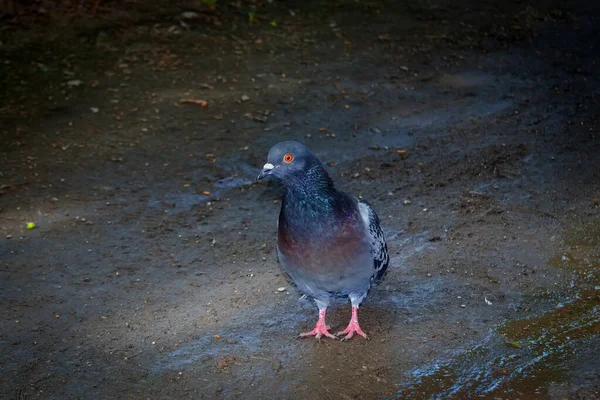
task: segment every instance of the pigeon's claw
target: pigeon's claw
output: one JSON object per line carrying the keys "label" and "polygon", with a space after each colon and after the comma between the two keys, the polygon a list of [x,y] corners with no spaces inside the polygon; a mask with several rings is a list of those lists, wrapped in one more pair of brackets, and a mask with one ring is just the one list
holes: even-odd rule
{"label": "pigeon's claw", "polygon": [[352,309],[352,317],[348,325],[344,330],[337,333],[336,336],[347,335],[340,340],[346,341],[352,338],[355,333],[361,336],[368,341],[369,337],[363,332],[359,325],[358,320],[358,308],[354,307]]}
{"label": "pigeon's claw", "polygon": [[335,340],[337,337],[329,332],[327,328],[328,327],[319,327],[315,326],[315,328],[311,331],[298,334],[298,338],[302,338],[310,336],[315,336],[315,339],[319,340],[324,336]]}
{"label": "pigeon's claw", "polygon": [[350,322],[347,328],[343,331],[336,333],[336,336],[345,335],[341,340],[342,341],[346,341],[350,339],[354,336],[355,333],[361,336],[368,341],[369,337],[362,330],[359,325],[358,322],[354,323],[355,322]]}
{"label": "pigeon's claw", "polygon": [[332,328],[325,323],[325,311],[320,311],[319,315],[319,319],[316,324],[314,329],[308,332],[300,333],[297,338],[302,338],[306,337],[313,336],[319,341],[324,336],[335,340],[338,338],[328,331]]}

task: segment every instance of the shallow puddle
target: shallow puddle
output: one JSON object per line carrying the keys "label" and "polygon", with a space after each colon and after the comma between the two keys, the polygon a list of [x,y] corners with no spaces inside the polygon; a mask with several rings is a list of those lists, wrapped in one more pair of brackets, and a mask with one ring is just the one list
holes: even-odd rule
{"label": "shallow puddle", "polygon": [[410,374],[411,383],[399,386],[397,398],[426,398],[437,399],[483,397],[538,398],[551,395],[551,384],[565,382],[574,377],[568,366],[578,354],[592,354],[599,351],[593,344],[600,334],[600,221],[595,219],[567,229],[563,251],[549,259],[550,265],[573,272],[573,277],[567,282],[563,282],[564,290],[550,296],[544,295],[532,300],[539,308],[548,310],[542,314],[507,322],[493,330],[479,344],[465,350],[458,350],[453,358],[412,370]]}

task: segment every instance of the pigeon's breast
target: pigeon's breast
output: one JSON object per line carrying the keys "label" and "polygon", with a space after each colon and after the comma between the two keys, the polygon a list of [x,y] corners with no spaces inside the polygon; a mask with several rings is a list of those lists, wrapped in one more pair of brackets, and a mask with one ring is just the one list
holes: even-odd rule
{"label": "pigeon's breast", "polygon": [[365,236],[365,228],[361,220],[352,215],[334,223],[329,223],[325,220],[319,220],[301,227],[284,224],[279,226],[278,239],[278,247],[281,264],[284,269],[301,288],[308,287],[318,291],[336,292],[345,293],[351,291],[356,287],[361,287],[369,284],[373,262],[369,247],[369,243]]}
{"label": "pigeon's breast", "polygon": [[333,264],[337,264],[344,260],[350,255],[361,250],[365,244],[364,235],[360,229],[355,225],[347,225],[340,227],[327,227],[315,226],[314,229],[309,229],[304,231],[285,229],[286,228],[279,229],[278,240],[278,245],[281,252],[287,257],[308,269],[321,268],[323,264],[329,265]]}

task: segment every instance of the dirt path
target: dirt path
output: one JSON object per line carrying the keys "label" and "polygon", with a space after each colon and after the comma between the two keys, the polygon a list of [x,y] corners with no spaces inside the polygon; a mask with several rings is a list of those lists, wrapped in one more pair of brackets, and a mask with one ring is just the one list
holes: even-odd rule
{"label": "dirt path", "polygon": [[[594,399],[600,397],[600,76],[600,8],[591,5],[554,2],[471,3],[434,0],[426,2],[338,1],[221,5],[212,13],[197,6],[194,20],[180,16],[190,5],[124,4],[118,11],[106,3],[94,19],[85,14],[66,23],[46,23],[49,15],[0,24],[0,144],[1,398],[38,399],[276,398],[281,399],[449,398]],[[275,237],[279,190],[275,183],[253,182],[271,144],[293,138],[310,146],[327,167],[338,187],[368,199],[379,212],[392,254],[392,269],[361,307],[361,325],[373,340],[351,342],[299,340],[294,335],[313,326],[317,309],[286,281],[277,264]],[[329,313],[334,329],[346,324],[351,308],[341,301]],[[182,99],[205,100],[208,105],[185,103]],[[250,23],[248,12],[254,12],[258,22]]]}

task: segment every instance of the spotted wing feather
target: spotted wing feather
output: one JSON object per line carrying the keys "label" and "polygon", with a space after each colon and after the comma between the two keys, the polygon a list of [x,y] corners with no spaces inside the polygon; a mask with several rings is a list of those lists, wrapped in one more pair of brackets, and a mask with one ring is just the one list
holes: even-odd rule
{"label": "spotted wing feather", "polygon": [[360,198],[357,198],[359,210],[366,227],[367,233],[371,246],[371,252],[373,256],[374,263],[373,268],[373,273],[371,280],[375,282],[379,280],[384,276],[389,264],[389,255],[384,235],[380,225],[379,219],[376,213],[367,201]]}

